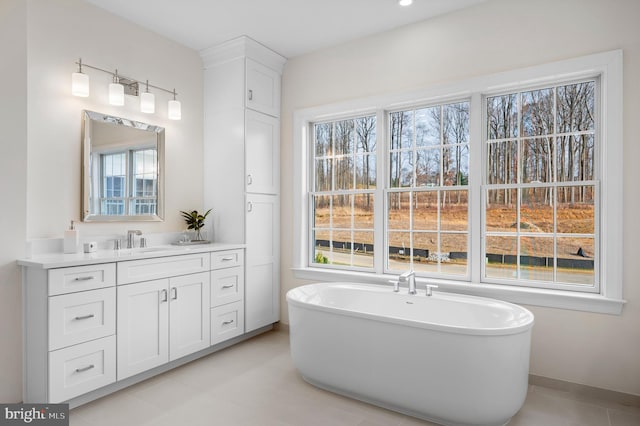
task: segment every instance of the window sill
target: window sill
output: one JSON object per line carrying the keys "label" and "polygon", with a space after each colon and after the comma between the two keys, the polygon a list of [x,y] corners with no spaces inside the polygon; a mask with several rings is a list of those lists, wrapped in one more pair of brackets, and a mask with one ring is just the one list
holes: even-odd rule
{"label": "window sill", "polygon": [[[568,291],[541,289],[536,289],[525,287],[509,287],[502,285],[473,283],[462,281],[435,279],[427,279],[416,277],[417,288],[423,288],[427,282],[439,285],[437,290],[498,299],[514,303],[529,305],[598,313],[620,315],[626,301],[622,300],[609,298],[598,294],[591,294]],[[371,284],[388,285],[388,281],[398,277],[394,275],[384,275],[344,270],[333,270],[321,268],[293,268],[294,277],[309,280],[366,282]]]}

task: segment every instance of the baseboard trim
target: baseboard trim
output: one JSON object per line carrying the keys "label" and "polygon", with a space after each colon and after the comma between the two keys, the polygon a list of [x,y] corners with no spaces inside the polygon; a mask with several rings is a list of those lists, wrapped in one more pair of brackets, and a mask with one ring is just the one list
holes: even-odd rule
{"label": "baseboard trim", "polygon": [[566,392],[579,396],[586,397],[590,397],[616,403],[627,406],[640,407],[640,396],[591,386],[551,378],[547,377],[529,374],[529,384]]}

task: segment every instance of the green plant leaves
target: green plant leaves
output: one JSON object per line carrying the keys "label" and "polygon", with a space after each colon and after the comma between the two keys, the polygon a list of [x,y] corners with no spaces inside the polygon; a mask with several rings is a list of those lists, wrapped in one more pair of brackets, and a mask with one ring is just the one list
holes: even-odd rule
{"label": "green plant leaves", "polygon": [[204,222],[209,213],[213,210],[211,208],[203,214],[199,214],[197,210],[194,210],[190,212],[180,211],[183,218],[187,224],[187,229],[191,229],[198,230],[205,226]]}

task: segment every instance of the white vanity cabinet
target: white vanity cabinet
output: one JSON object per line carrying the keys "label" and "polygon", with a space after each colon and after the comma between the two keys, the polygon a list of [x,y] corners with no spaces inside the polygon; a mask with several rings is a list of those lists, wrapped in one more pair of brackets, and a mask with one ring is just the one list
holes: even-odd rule
{"label": "white vanity cabinet", "polygon": [[267,330],[267,327],[247,334],[244,327],[245,249],[244,244],[212,244],[187,249],[167,247],[155,254],[107,251],[100,253],[66,255],[62,253],[17,261],[23,268],[23,312],[24,318],[23,401],[29,403],[50,403],[69,402],[71,407],[87,402]]}
{"label": "white vanity cabinet", "polygon": [[116,295],[115,262],[95,265],[47,269],[24,268],[23,275],[25,282],[23,289],[23,327],[25,351],[24,387],[23,396],[25,402],[45,402],[58,403],[110,384],[116,381]]}
{"label": "white vanity cabinet", "polygon": [[244,309],[245,278],[244,269],[244,254],[241,250],[216,253],[216,259],[212,261],[211,284],[211,298],[210,302],[211,310],[211,344],[214,345],[243,334],[245,330]]}
{"label": "white vanity cabinet", "polygon": [[[118,263],[117,311],[118,381],[206,348],[210,345],[210,333],[209,304],[210,298],[209,253],[197,254],[128,261]],[[132,277],[140,281],[131,283]]]}
{"label": "white vanity cabinet", "polygon": [[229,243],[245,243],[246,249],[244,321],[246,332],[277,322],[279,318],[280,278],[279,244],[280,130],[280,78],[286,59],[247,37],[241,37],[218,46],[201,51],[204,65],[204,91],[205,117],[204,140],[204,204],[217,210],[213,229],[209,229],[219,241]]}

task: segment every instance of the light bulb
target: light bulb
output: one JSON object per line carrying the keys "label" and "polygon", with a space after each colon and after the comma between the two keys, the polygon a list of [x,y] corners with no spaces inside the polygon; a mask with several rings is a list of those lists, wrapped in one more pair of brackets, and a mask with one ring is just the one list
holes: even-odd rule
{"label": "light bulb", "polygon": [[180,101],[178,101],[174,99],[175,100],[169,100],[168,103],[168,118],[172,120],[181,120],[181,106]]}
{"label": "light bulb", "polygon": [[72,73],[72,86],[71,91],[74,96],[85,97],[89,97],[89,76],[81,72]]}
{"label": "light bulb", "polygon": [[412,4],[413,2],[413,0],[399,0],[398,3],[401,6],[408,6]]}
{"label": "light bulb", "polygon": [[151,92],[145,92],[140,95],[140,108],[141,112],[146,113],[155,113],[155,97]]}
{"label": "light bulb", "polygon": [[109,86],[109,103],[112,105],[120,106],[124,105],[124,86],[118,83],[110,83]]}

